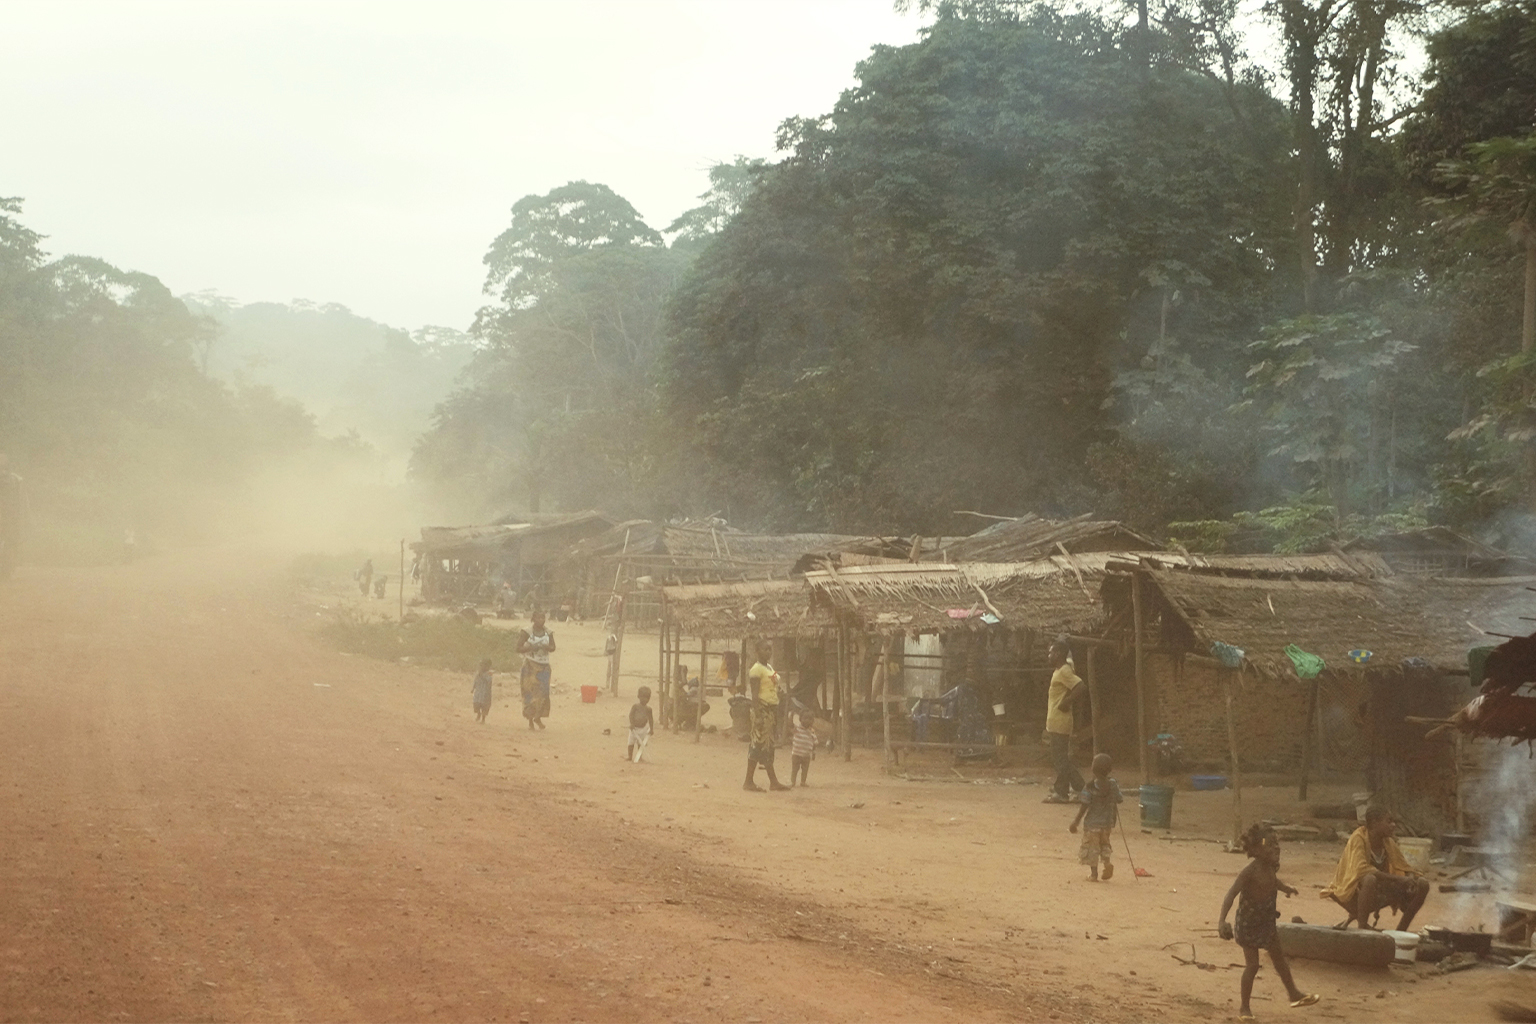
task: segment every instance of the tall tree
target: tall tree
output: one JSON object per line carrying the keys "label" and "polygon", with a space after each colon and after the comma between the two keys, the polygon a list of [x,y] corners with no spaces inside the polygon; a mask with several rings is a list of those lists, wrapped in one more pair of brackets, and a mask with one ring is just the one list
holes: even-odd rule
{"label": "tall tree", "polygon": [[621,512],[634,510],[649,501],[659,443],[652,436],[656,407],[653,367],[662,341],[662,310],[685,257],[665,245],[628,202],[603,185],[577,181],[540,196],[526,196],[513,207],[512,225],[494,240],[485,258],[488,273],[484,289],[498,300],[479,311],[474,329],[484,346],[468,367],[463,386],[436,410],[433,428],[417,443],[411,472],[455,488],[469,503],[487,507],[518,501],[532,511],[598,505]]}
{"label": "tall tree", "polygon": [[[1037,6],[1021,17],[1007,10],[943,11],[918,45],[879,49],[859,67],[860,81],[826,118],[790,120],[780,132],[787,158],[764,178],[741,212],[704,254],[675,300],[668,403],[698,441],[705,499],[757,522],[852,529],[943,528],[956,505],[1062,510],[1094,504],[1093,484],[1080,472],[1087,451],[1111,426],[1102,408],[1115,370],[1138,362],[1162,341],[1230,361],[1226,335],[1264,306],[1268,269],[1285,241],[1278,183],[1285,143],[1280,109],[1260,91],[1238,85],[1230,98],[1216,82],[1170,63],[1154,63],[1149,76],[1118,30],[1089,15],[1065,18]],[[1233,101],[1254,130],[1234,130]]]}

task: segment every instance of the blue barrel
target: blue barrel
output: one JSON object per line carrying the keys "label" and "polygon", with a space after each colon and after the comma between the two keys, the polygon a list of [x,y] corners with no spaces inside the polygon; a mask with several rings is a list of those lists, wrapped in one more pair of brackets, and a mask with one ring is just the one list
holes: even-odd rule
{"label": "blue barrel", "polygon": [[1168,786],[1150,784],[1141,786],[1139,792],[1141,825],[1145,828],[1158,828],[1167,829],[1171,828],[1171,820],[1174,789]]}

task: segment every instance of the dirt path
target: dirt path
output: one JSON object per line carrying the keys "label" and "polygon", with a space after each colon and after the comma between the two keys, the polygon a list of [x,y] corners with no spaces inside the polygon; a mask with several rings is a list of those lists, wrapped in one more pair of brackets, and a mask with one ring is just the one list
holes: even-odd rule
{"label": "dirt path", "polygon": [[[721,735],[657,737],[648,764],[622,762],[623,715],[655,656],[631,633],[623,696],[581,705],[575,688],[602,679],[601,635],[593,626],[557,625],[556,704],[547,733],[524,729],[509,676],[486,726],[472,723],[467,677],[337,655],[311,639],[306,627],[346,594],[297,594],[285,579],[214,571],[206,554],[95,571],[23,570],[0,594],[0,1017],[8,1020],[358,1019],[613,1020],[1216,1020],[1231,1017],[1237,972],[1180,966],[1162,946],[1194,941],[1200,959],[1226,965],[1237,951],[1207,935],[1221,896],[1240,862],[1208,842],[1169,842],[1132,830],[1136,857],[1156,877],[1089,886],[1075,862],[1068,809],[1040,805],[1041,787],[920,784],[881,775],[877,751],[816,761],[809,788],[786,794],[741,793],[742,745]],[[1438,978],[1423,968],[1366,973],[1301,962],[1297,979],[1326,998],[1305,1014],[1284,1009],[1271,972],[1260,975],[1256,1008],[1265,1020],[1489,1020],[1488,1001],[1522,978],[1488,970]],[[1178,794],[1179,836],[1222,833],[1223,794]],[[1307,894],[1327,878],[1337,845],[1287,846],[1287,876]],[[1326,921],[1320,901],[1302,898],[1283,909]],[[1431,900],[1427,921],[1450,913]]]}

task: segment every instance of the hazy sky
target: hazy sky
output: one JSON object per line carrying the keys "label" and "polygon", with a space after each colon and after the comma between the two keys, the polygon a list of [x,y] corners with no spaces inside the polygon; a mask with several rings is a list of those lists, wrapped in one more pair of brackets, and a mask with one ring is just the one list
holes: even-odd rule
{"label": "hazy sky", "polygon": [[663,0],[466,3],[38,3],[7,0],[0,18],[6,36],[0,66],[0,195],[24,197],[26,225],[45,234],[51,254],[82,253],[159,276],[177,294],[213,288],[240,301],[305,299],[341,303],[366,316],[407,328],[432,323],[465,328],[481,302],[482,255],[518,198],[582,178],[609,184],[659,229],[696,202],[711,164],[742,154],[771,157],[774,128],[785,116],[827,113],[872,45],[914,41],[921,19],[894,13],[890,0]]}

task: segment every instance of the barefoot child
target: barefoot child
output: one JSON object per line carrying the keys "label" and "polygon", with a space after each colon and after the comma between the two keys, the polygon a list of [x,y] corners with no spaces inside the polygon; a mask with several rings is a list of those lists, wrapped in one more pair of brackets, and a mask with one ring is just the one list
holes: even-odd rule
{"label": "barefoot child", "polygon": [[492,688],[492,681],[491,662],[488,658],[480,662],[480,670],[473,680],[472,689],[472,699],[476,721],[483,723],[486,719],[491,704]]}
{"label": "barefoot child", "polygon": [[801,712],[795,716],[791,750],[792,756],[791,787],[795,785],[798,776],[800,786],[806,787],[809,765],[814,756],[816,737],[813,726],[813,715],[809,712]]}
{"label": "barefoot child", "polygon": [[651,691],[649,687],[641,686],[637,693],[637,703],[629,710],[629,745],[627,760],[638,762],[640,754],[654,729],[654,719],[652,710],[649,706]]}
{"label": "barefoot child", "polygon": [[1241,1003],[1239,1021],[1254,1022],[1250,1006],[1253,983],[1260,968],[1259,950],[1267,950],[1278,976],[1286,988],[1291,1007],[1304,1007],[1318,1002],[1320,995],[1303,993],[1295,986],[1288,963],[1281,948],[1275,921],[1279,915],[1276,905],[1277,892],[1284,892],[1289,897],[1298,892],[1277,877],[1280,858],[1279,842],[1272,828],[1256,822],[1242,836],[1243,851],[1252,859],[1240,872],[1224,898],[1219,921],[1220,934],[1223,939],[1233,939],[1234,931],[1227,918],[1234,899],[1240,897],[1237,909],[1235,939],[1245,952],[1246,966],[1240,982]]}
{"label": "barefoot child", "polygon": [[1100,753],[1094,757],[1092,764],[1092,778],[1081,790],[1078,797],[1080,804],[1079,812],[1069,828],[1069,832],[1076,833],[1080,823],[1083,827],[1083,837],[1079,854],[1080,862],[1090,867],[1090,881],[1099,881],[1099,862],[1103,867],[1103,879],[1107,881],[1113,877],[1112,850],[1112,832],[1118,820],[1118,805],[1123,799],[1116,781],[1110,777],[1112,762],[1108,754]]}

